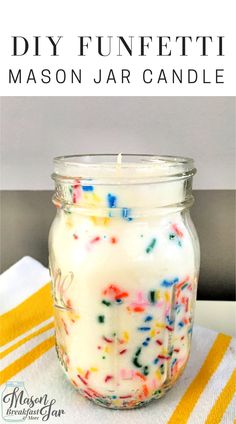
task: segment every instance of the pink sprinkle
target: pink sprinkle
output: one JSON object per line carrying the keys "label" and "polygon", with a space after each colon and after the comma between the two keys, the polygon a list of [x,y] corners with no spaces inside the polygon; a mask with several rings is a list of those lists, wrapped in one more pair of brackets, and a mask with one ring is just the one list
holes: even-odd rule
{"label": "pink sprinkle", "polygon": [[74,233],[73,236],[75,240],[78,240],[78,235]]}
{"label": "pink sprinkle", "polygon": [[62,318],[62,321],[65,331],[67,335],[69,334],[67,326],[64,320]]}
{"label": "pink sprinkle", "polygon": [[128,349],[124,349],[119,352],[120,355],[124,354],[127,350]]}
{"label": "pink sprinkle", "polygon": [[127,395],[125,396],[119,396],[120,399],[125,399],[130,398],[133,396],[131,395]]}
{"label": "pink sprinkle", "polygon": [[107,382],[111,380],[112,378],[113,380],[113,376],[111,375],[107,375],[105,378],[105,382]]}
{"label": "pink sprinkle", "polygon": [[80,185],[79,181],[73,185],[73,203],[77,203],[79,199],[81,196],[81,192]]}
{"label": "pink sprinkle", "polygon": [[90,242],[92,244],[97,242],[100,241],[101,238],[98,236],[94,237]]}
{"label": "pink sprinkle", "polygon": [[178,228],[177,224],[173,224],[172,227],[175,232],[176,233],[178,237],[182,238],[183,236],[183,232]]}

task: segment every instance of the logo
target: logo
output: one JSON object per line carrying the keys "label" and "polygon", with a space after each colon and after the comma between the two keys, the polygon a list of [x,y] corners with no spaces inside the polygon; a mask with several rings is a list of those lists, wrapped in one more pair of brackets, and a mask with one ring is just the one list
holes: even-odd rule
{"label": "logo", "polygon": [[52,417],[59,418],[66,413],[63,409],[56,409],[56,399],[50,397],[46,394],[40,395],[42,396],[29,395],[25,387],[24,382],[9,381],[6,384],[1,397],[1,408],[2,418],[7,422],[20,422],[28,420],[41,420],[45,422],[49,420]]}

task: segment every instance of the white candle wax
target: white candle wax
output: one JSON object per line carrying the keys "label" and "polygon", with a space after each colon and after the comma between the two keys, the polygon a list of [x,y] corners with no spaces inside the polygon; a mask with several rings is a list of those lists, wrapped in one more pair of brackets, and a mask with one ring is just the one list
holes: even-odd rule
{"label": "white candle wax", "polygon": [[100,157],[96,163],[89,163],[89,156],[81,164],[81,158],[56,159],[54,176],[57,186],[55,202],[59,209],[50,231],[50,265],[53,283],[56,317],[57,348],[60,360],[70,380],[86,396],[109,407],[128,408],[137,406],[165,393],[166,388],[173,385],[187,363],[190,345],[193,309],[199,265],[198,243],[189,215],[182,204],[190,195],[186,190],[186,181],[194,174],[193,163],[187,160],[176,160],[165,158],[146,158],[117,156],[112,159]]}

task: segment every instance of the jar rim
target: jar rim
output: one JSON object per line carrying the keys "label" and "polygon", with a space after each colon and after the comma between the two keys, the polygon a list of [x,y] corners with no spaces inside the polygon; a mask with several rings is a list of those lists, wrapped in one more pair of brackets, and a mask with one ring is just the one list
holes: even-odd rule
{"label": "jar rim", "polygon": [[188,157],[164,155],[144,154],[120,154],[108,153],[106,154],[80,154],[61,156],[55,157],[53,161],[54,165],[54,171],[52,178],[57,180],[59,179],[68,180],[77,178],[86,182],[86,180],[94,182],[98,184],[120,184],[124,183],[129,184],[135,184],[157,182],[186,178],[193,176],[196,172],[193,159]]}

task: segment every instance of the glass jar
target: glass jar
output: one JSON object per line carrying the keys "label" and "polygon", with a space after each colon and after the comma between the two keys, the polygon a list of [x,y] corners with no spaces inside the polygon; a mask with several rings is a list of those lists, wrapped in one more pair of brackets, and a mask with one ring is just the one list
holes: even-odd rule
{"label": "glass jar", "polygon": [[193,203],[192,188],[192,178],[196,171],[192,159],[166,156],[138,155],[84,155],[54,158],[54,179],[56,187],[53,203],[58,209],[50,230],[49,241],[49,259],[55,312],[56,348],[59,360],[70,381],[83,396],[107,408],[127,409],[138,407],[160,397],[173,386],[187,364],[191,343],[194,308],[199,270],[199,242],[188,210]]}

